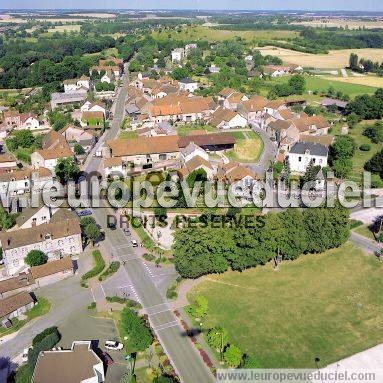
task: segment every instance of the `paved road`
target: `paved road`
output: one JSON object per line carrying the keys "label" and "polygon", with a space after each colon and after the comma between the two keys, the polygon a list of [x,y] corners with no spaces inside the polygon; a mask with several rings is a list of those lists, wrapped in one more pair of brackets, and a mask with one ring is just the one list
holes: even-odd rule
{"label": "paved road", "polygon": [[383,247],[383,245],[354,232],[351,232],[350,238],[349,240],[357,246],[363,248],[365,251],[376,254],[380,252]]}
{"label": "paved road", "polygon": [[[104,228],[106,239],[110,245],[113,256],[121,261],[125,273],[126,283],[142,305],[148,315],[151,326],[161,343],[182,381],[186,383],[204,382],[202,383],[214,382],[214,378],[202,360],[199,354],[189,339],[184,333],[170,307],[159,291],[148,268],[143,263],[142,258],[138,256],[127,240],[121,229],[111,230],[107,228],[107,215],[113,212],[105,207],[94,208],[94,215],[99,224]],[[121,90],[116,101],[115,116],[110,128],[101,139],[97,146],[101,146],[106,140],[114,138],[117,134],[124,115],[124,104],[127,93],[126,89],[128,82],[127,76],[125,76]],[[91,156],[82,168],[86,171],[97,170],[101,159]]]}
{"label": "paved road", "polygon": [[253,131],[260,135],[264,143],[264,149],[262,153],[258,162],[251,165],[252,169],[256,172],[262,174],[270,167],[270,163],[275,161],[277,154],[278,150],[277,146],[275,142],[271,141],[266,131],[262,129],[257,127],[254,123],[250,123],[252,127]]}

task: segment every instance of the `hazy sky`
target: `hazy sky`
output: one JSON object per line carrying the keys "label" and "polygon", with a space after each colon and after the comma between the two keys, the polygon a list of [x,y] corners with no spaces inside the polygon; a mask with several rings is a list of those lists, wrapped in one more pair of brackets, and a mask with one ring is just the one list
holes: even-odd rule
{"label": "hazy sky", "polygon": [[152,9],[251,9],[277,10],[292,9],[296,10],[300,9],[305,10],[348,10],[352,11],[356,10],[367,11],[383,11],[383,2],[380,0],[320,0],[270,0],[266,1],[254,0],[153,0],[51,0],[0,0],[0,8],[5,9],[58,8],[77,9],[82,8],[103,9],[107,8]]}

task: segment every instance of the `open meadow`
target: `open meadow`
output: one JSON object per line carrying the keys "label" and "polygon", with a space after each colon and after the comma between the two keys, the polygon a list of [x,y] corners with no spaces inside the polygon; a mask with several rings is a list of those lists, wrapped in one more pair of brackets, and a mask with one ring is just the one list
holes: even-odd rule
{"label": "open meadow", "polygon": [[381,309],[383,302],[383,269],[377,259],[367,255],[349,243],[341,247],[321,254],[303,256],[297,260],[283,262],[279,271],[274,271],[271,264],[238,272],[227,272],[221,275],[211,275],[194,288],[188,296],[192,300],[198,295],[206,296],[209,303],[209,312],[203,324],[206,329],[220,324],[228,331],[231,342],[240,347],[242,351],[256,356],[263,368],[315,368],[315,358],[319,357],[323,366],[383,342],[383,314]]}
{"label": "open meadow", "polygon": [[373,61],[377,61],[381,62],[383,58],[383,49],[372,48],[332,50],[327,54],[313,54],[295,51],[278,47],[268,46],[259,48],[262,55],[271,55],[279,57],[286,63],[300,65],[304,67],[321,68],[329,69],[330,68],[339,69],[348,66],[349,62],[350,53],[356,53],[359,58],[371,59]]}

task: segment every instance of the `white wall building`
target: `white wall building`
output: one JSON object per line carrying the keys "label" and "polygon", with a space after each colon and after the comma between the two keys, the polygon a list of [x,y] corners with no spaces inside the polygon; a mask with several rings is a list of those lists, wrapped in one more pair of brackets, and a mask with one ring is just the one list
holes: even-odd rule
{"label": "white wall building", "polygon": [[304,142],[296,142],[293,146],[287,156],[289,165],[291,171],[294,172],[304,173],[311,161],[314,166],[318,165],[322,168],[327,166],[328,152],[328,148],[325,146],[318,143]]}

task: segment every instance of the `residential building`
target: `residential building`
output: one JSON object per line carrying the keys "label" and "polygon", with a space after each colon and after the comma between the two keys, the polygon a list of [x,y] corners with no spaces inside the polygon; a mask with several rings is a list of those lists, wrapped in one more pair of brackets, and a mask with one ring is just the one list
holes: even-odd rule
{"label": "residential building", "polygon": [[13,155],[6,153],[2,154],[0,154],[0,169],[6,169],[17,168],[17,164],[16,159]]}
{"label": "residential building", "polygon": [[252,96],[249,100],[241,102],[238,106],[238,110],[247,120],[251,120],[253,121],[258,119],[263,115],[265,106],[267,105],[268,101],[267,99],[261,96],[254,95],[256,96]]}
{"label": "residential building", "polygon": [[212,125],[220,129],[244,128],[248,126],[248,122],[247,119],[237,112],[234,111],[234,110],[221,108],[220,106],[213,114],[209,122]]}
{"label": "residential building", "polygon": [[328,151],[328,147],[325,146],[318,143],[304,142],[296,142],[292,147],[287,156],[289,167],[292,172],[304,173],[311,162],[314,165],[318,165],[322,168],[327,166]]}
{"label": "residential building", "polygon": [[38,150],[32,153],[31,158],[31,164],[34,169],[38,169],[42,167],[49,169],[50,171],[54,171],[59,159],[62,158],[73,157],[73,153],[69,148],[68,144],[61,144],[51,149],[44,149]]}
{"label": "residential building", "polygon": [[102,112],[106,119],[107,110],[104,103],[101,101],[89,102],[91,101],[87,101],[80,107],[81,112],[89,111],[94,112]]}
{"label": "residential building", "polygon": [[32,383],[50,383],[54,382],[77,383],[101,383],[105,381],[105,375],[104,366],[102,361],[92,348],[91,341],[74,341],[70,350],[57,350],[43,351],[39,354],[33,374],[32,379]]}
{"label": "residential building", "polygon": [[119,178],[126,175],[126,171],[124,165],[123,167],[123,162],[122,157],[109,157],[111,158],[106,158],[103,160],[104,172],[105,176],[108,177],[115,177]]}
{"label": "residential building", "polygon": [[199,170],[203,170],[206,174],[206,176],[208,180],[212,180],[215,174],[215,171],[213,167],[209,161],[197,155],[190,159],[184,162],[184,164],[178,171],[179,176],[183,179],[185,179],[192,173]]}
{"label": "residential building", "polygon": [[343,101],[338,99],[328,98],[324,98],[321,103],[321,105],[327,109],[331,108],[331,107],[335,108],[338,112],[343,113],[346,111],[346,106],[347,108],[348,103],[347,101]]}
{"label": "residential building", "polygon": [[0,193],[4,193],[8,196],[21,195],[21,194],[30,193],[33,184],[35,191],[42,190],[46,183],[52,181],[52,174],[50,170],[44,167],[39,167],[37,170],[29,169],[16,170],[0,173]]}
{"label": "residential building", "polygon": [[86,76],[81,76],[80,78],[64,80],[63,82],[64,88],[64,92],[67,93],[75,93],[79,91],[86,91],[90,90],[91,85],[90,80],[90,78]]}
{"label": "residential building", "polygon": [[275,117],[275,114],[280,111],[287,108],[286,104],[284,100],[272,100],[267,103],[264,108],[264,112],[270,115]]}
{"label": "residential building", "polygon": [[24,291],[31,291],[36,287],[35,282],[33,278],[31,273],[28,271],[15,276],[10,278],[0,280],[0,298],[6,298]]}
{"label": "residential building", "polygon": [[0,241],[3,252],[4,265],[7,275],[13,275],[20,271],[26,267],[25,258],[31,250],[39,250],[44,252],[51,259],[57,259],[65,255],[78,254],[82,252],[82,248],[81,229],[78,220],[73,219],[69,220],[61,222],[53,222],[18,230],[0,233]]}
{"label": "residential building", "polygon": [[236,93],[233,93],[229,96],[223,101],[223,107],[227,109],[237,110],[240,103],[246,101],[250,100],[249,99],[247,96],[239,92],[234,92]]}
{"label": "residential building", "polygon": [[0,300],[0,319],[2,326],[7,326],[12,323],[12,319],[18,318],[34,307],[35,303],[33,298],[30,293],[26,292],[21,292],[19,293]]}
{"label": "residential building", "polygon": [[197,156],[204,159],[205,161],[209,161],[209,156],[207,152],[193,142],[190,142],[187,146],[181,149],[180,150],[180,157],[184,162],[188,162],[189,161],[193,158]]}
{"label": "residential building", "polygon": [[54,260],[41,265],[31,267],[30,272],[34,280],[37,287],[42,287],[70,277],[74,272],[74,266],[72,260],[69,256],[67,256],[60,259]]}
{"label": "residential building", "polygon": [[70,148],[73,149],[76,143],[82,146],[85,152],[89,152],[92,148],[96,142],[95,135],[90,132],[72,125],[69,125],[60,131],[60,132],[68,143]]}
{"label": "residential building", "polygon": [[40,123],[36,114],[31,112],[27,113],[19,113],[15,111],[5,111],[4,114],[4,120],[5,124],[9,127],[17,130],[21,129],[36,130],[40,128]]}
{"label": "residential building", "polygon": [[56,207],[48,206],[42,203],[39,207],[30,207],[23,209],[16,219],[16,225],[15,229],[24,229],[29,228],[43,224],[49,222],[54,213],[59,209]]}
{"label": "residential building", "polygon": [[193,80],[189,78],[184,78],[179,81],[179,89],[182,91],[186,91],[192,93],[198,89],[198,82]]}
{"label": "residential building", "polygon": [[171,58],[173,63],[180,63],[183,59],[185,56],[185,52],[184,48],[175,48],[171,53]]}
{"label": "residential building", "polygon": [[109,69],[105,71],[105,72],[102,76],[100,80],[103,83],[109,83],[107,84],[113,83],[115,79],[115,75],[113,71],[110,69]]}
{"label": "residential building", "polygon": [[279,145],[288,137],[294,140],[293,144],[298,141],[300,136],[300,132],[292,120],[277,120],[272,122],[268,125],[267,129],[270,136],[273,137],[278,144]]}
{"label": "residential building", "polygon": [[123,140],[125,139],[117,139],[107,142],[110,152],[111,157],[121,157],[124,163],[132,163],[136,167],[144,169],[152,168],[154,166],[176,161],[179,157],[178,136],[156,136],[154,137],[142,137],[135,139]]}
{"label": "residential building", "polygon": [[188,55],[193,49],[197,49],[197,44],[195,43],[192,43],[185,45],[185,55]]}
{"label": "residential building", "polygon": [[81,122],[82,126],[99,126],[103,127],[104,126],[105,116],[103,112],[101,111],[84,111],[82,114]]}
{"label": "residential building", "polygon": [[226,87],[227,88],[223,88],[218,94],[218,98],[220,101],[224,101],[225,100],[233,94],[237,92],[234,89]]}

